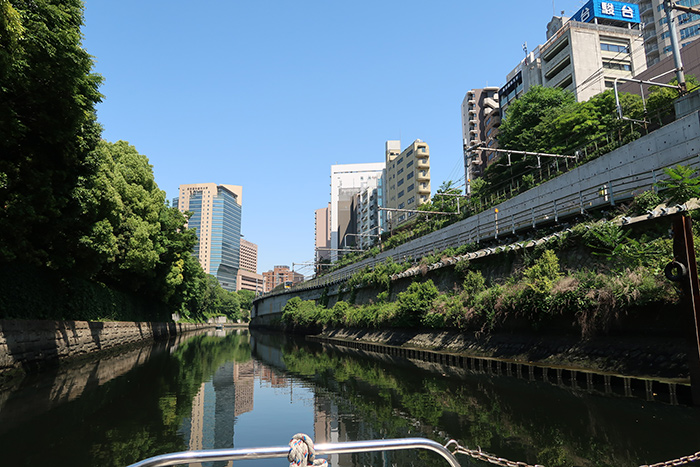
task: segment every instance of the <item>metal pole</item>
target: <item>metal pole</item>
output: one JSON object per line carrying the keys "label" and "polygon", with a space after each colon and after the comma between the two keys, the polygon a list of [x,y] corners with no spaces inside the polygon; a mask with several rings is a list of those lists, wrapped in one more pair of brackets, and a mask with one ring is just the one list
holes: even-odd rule
{"label": "metal pole", "polygon": [[690,217],[686,215],[679,215],[673,223],[674,241],[673,246],[675,261],[683,264],[686,268],[687,273],[679,282],[684,292],[683,299],[688,311],[688,319],[693,325],[690,335],[692,344],[688,352],[692,396],[694,405],[700,405],[700,317],[699,313],[700,307],[700,285],[698,281],[698,275],[696,259],[694,251],[694,242],[692,232],[692,222]]}
{"label": "metal pole", "polygon": [[673,9],[676,3],[670,0],[664,0],[664,6],[668,23],[674,61],[678,83],[683,94],[687,91],[679,45],[678,42],[678,34],[675,22],[673,16]]}

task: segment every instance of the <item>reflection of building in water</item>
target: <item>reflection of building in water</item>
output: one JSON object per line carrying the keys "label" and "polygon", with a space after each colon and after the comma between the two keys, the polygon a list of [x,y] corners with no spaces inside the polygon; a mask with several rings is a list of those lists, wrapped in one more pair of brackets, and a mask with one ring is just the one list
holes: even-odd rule
{"label": "reflection of building in water", "polygon": [[254,407],[254,374],[255,376],[254,360],[249,361],[241,364],[235,364],[234,369],[235,397],[235,417],[244,413],[252,411]]}
{"label": "reflection of building in water", "polygon": [[[333,443],[347,440],[341,438],[339,427],[340,427],[338,409],[335,403],[329,397],[316,393],[314,396],[314,443]],[[342,455],[334,454],[327,457],[330,465],[338,467],[345,464],[350,465],[352,464],[351,460],[348,455]],[[341,460],[346,461],[348,462],[341,462]]]}
{"label": "reflection of building in water", "polygon": [[234,362],[227,362],[218,369],[215,373],[212,380],[215,393],[215,402],[214,449],[233,448],[234,427],[235,419],[235,403],[236,395],[234,383]]}
{"label": "reflection of building in water", "polygon": [[203,442],[204,410],[204,401],[205,383],[202,383],[197,394],[193,399],[189,441],[189,450],[203,450]]}
{"label": "reflection of building in water", "polygon": [[[193,450],[233,448],[234,428],[237,416],[253,410],[254,390],[254,381],[255,369],[253,360],[242,364],[228,362],[218,368],[210,382],[202,383],[199,390],[192,403],[191,420],[182,427],[181,432],[189,438],[188,449]],[[217,462],[213,465],[232,465],[232,461],[227,464]],[[191,464],[196,466],[201,464]]]}
{"label": "reflection of building in water", "polygon": [[277,373],[269,367],[261,365],[258,369],[258,372],[260,376],[260,380],[269,383],[271,387],[276,388],[283,388],[288,386],[287,378]]}
{"label": "reflection of building in water", "polygon": [[[386,438],[386,431],[377,431],[376,426],[377,420],[372,420],[365,417],[347,414],[356,412],[346,407],[340,409],[334,400],[326,394],[316,392],[314,396],[314,434],[313,438],[315,443],[339,443],[357,440],[365,440]],[[335,454],[323,457],[328,459],[329,463],[332,467],[354,467],[360,465],[367,465],[389,467],[395,465],[414,465],[411,458],[416,454],[405,451],[394,453],[384,452],[369,452],[350,454]],[[347,415],[341,415],[341,411]]]}

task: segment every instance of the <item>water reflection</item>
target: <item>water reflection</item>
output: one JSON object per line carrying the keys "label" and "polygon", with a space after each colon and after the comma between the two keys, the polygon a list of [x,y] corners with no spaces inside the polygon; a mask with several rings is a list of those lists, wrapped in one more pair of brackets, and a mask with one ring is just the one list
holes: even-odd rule
{"label": "water reflection", "polygon": [[[698,451],[700,444],[700,416],[698,409],[630,398],[609,397],[572,388],[563,389],[544,382],[505,376],[470,373],[435,364],[326,346],[288,344],[281,346],[285,369],[312,382],[316,392],[316,438],[321,441],[335,441],[389,437],[426,436],[442,443],[451,438],[513,460],[550,465],[604,465],[631,466],[662,461]],[[337,465],[376,464],[387,460],[374,455],[339,458]]]}
{"label": "water reflection", "polygon": [[[563,389],[541,381],[469,372],[436,364],[309,343],[280,334],[232,332],[196,335],[166,343],[129,350],[123,354],[27,378],[0,393],[0,449],[3,465],[37,465],[49,461],[54,466],[122,466],[162,453],[192,449],[235,448],[285,445],[295,432],[309,433],[317,443],[423,435],[444,444],[450,438],[513,460],[552,466],[597,465],[636,466],[670,459],[700,450],[700,416],[696,408]],[[445,465],[442,460],[433,453],[398,452],[330,456],[333,467],[357,467],[365,465]],[[240,466],[288,465],[284,458],[264,461],[239,461]],[[462,458],[462,465],[486,464]],[[210,465],[232,465],[222,462]]]}

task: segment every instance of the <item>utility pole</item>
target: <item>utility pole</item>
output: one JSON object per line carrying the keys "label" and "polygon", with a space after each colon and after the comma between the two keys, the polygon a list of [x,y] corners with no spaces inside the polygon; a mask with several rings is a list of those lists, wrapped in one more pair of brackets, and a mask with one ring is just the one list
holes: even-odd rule
{"label": "utility pole", "polygon": [[696,14],[700,14],[700,10],[680,5],[676,2],[672,0],[665,0],[664,5],[669,29],[670,37],[676,70],[677,79],[682,93],[685,93],[687,90],[680,51],[678,40],[678,34],[676,24],[673,17],[673,10],[676,9],[687,13]]}

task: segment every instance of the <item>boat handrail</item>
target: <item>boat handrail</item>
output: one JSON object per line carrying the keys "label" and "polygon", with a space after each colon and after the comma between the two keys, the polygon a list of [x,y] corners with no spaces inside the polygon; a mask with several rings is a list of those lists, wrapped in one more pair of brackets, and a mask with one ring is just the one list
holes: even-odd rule
{"label": "boat handrail", "polygon": [[[234,449],[221,449],[177,452],[155,456],[130,465],[129,467],[154,467],[171,466],[181,464],[217,461],[233,461],[257,459],[286,457],[290,451],[290,446],[278,446],[276,447],[269,447]],[[438,453],[446,460],[451,467],[460,467],[460,463],[446,447],[435,441],[424,438],[403,438],[401,439],[369,440],[334,443],[323,443],[315,445],[316,455],[346,454],[351,453],[404,450],[409,449],[423,449]]]}

